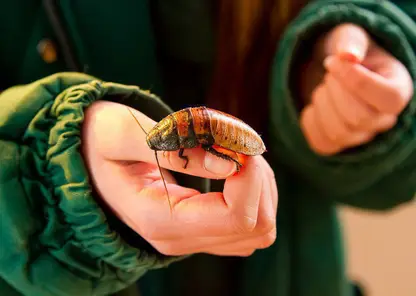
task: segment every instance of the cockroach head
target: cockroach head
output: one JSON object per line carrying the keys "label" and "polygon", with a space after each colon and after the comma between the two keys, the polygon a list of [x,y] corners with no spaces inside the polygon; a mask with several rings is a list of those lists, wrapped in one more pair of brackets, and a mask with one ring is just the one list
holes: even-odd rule
{"label": "cockroach head", "polygon": [[179,139],[176,128],[175,129],[175,124],[173,118],[167,117],[156,124],[151,131],[147,134],[147,143],[152,150],[163,151],[171,151],[178,150],[180,147],[179,143]]}

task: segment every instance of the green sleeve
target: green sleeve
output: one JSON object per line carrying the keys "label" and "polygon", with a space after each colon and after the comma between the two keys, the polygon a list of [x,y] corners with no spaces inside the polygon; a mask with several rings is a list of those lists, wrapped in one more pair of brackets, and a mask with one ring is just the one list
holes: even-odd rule
{"label": "green sleeve", "polygon": [[106,295],[119,291],[134,282],[148,270],[165,266],[178,259],[174,257],[165,257],[148,247],[131,246],[108,224],[110,218],[99,205],[89,182],[89,177],[80,152],[81,139],[80,134],[85,108],[96,100],[104,99],[116,101],[126,99],[155,116],[165,115],[168,109],[159,99],[142,91],[137,87],[104,82],[90,76],[74,73],[60,73],[26,85],[12,87],[0,94],[0,283],[5,289],[13,288],[25,295]]}
{"label": "green sleeve", "polygon": [[[271,126],[274,142],[273,148],[278,162],[292,171],[310,190],[327,199],[359,207],[371,209],[388,209],[413,199],[416,191],[416,96],[413,96],[409,105],[400,115],[396,126],[389,131],[378,136],[370,143],[330,157],[319,156],[310,149],[301,131],[299,124],[299,113],[295,106],[297,100],[294,86],[294,70],[306,48],[310,48],[321,34],[342,23],[354,23],[363,27],[387,50],[406,66],[414,81],[416,76],[416,25],[413,19],[404,11],[405,7],[401,8],[389,1],[371,0],[336,0],[332,1],[315,1],[308,5],[289,26],[280,43],[272,72],[271,102]],[[416,4],[407,5],[407,9],[416,9]]]}

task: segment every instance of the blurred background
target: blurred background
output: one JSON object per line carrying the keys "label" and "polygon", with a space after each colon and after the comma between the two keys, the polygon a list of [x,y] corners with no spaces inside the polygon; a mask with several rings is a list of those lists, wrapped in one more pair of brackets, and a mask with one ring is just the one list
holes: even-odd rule
{"label": "blurred background", "polygon": [[368,212],[346,207],[339,207],[340,216],[343,222],[346,248],[348,252],[347,256],[348,272],[351,278],[362,284],[366,292],[365,296],[416,296],[416,201],[388,212],[380,213]]}

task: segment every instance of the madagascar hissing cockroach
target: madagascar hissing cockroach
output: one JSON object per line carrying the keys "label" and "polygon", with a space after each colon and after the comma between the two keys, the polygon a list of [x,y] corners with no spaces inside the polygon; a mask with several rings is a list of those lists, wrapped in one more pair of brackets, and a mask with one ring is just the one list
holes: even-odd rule
{"label": "madagascar hissing cockroach", "polygon": [[[149,147],[155,151],[155,155],[170,204],[170,200],[165,181],[162,174],[157,156],[157,151],[178,151],[179,157],[184,160],[184,168],[186,169],[189,161],[188,157],[184,155],[184,149],[200,147],[218,157],[232,161],[236,164],[238,172],[243,164],[239,162],[238,154],[250,156],[259,155],[267,151],[263,141],[258,133],[247,124],[235,117],[220,111],[201,106],[182,109],[170,114],[160,121],[147,133],[129,108],[127,108],[146,135],[146,140]],[[215,146],[221,147],[231,153],[221,152],[215,149]]]}

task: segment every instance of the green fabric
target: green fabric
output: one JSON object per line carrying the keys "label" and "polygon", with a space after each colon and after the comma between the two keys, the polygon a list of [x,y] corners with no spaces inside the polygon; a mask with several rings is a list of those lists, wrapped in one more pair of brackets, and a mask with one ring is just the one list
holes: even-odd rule
{"label": "green fabric", "polygon": [[127,84],[138,85],[145,89],[151,89],[157,93],[161,93],[161,81],[156,59],[155,42],[152,30],[149,9],[147,1],[119,1],[115,6],[113,1],[74,1],[70,0],[52,1],[29,0],[27,1],[11,1],[1,4],[0,17],[0,63],[2,71],[0,75],[0,89],[12,84],[26,83],[60,71],[67,71],[62,50],[56,63],[45,64],[38,53],[37,48],[38,42],[44,38],[48,38],[58,44],[59,39],[48,17],[45,3],[55,3],[59,6],[57,14],[69,36],[72,50],[77,59],[82,71],[99,74],[100,79]]}
{"label": "green fabric", "polygon": [[348,295],[343,270],[345,268],[334,206],[338,202],[363,208],[379,210],[386,210],[413,199],[416,189],[416,100],[414,96],[411,103],[401,115],[398,124],[390,131],[376,138],[369,144],[333,157],[319,157],[310,150],[301,132],[290,85],[291,69],[302,49],[308,48],[310,40],[341,22],[352,22],[363,26],[387,49],[407,66],[414,81],[416,74],[416,24],[388,1],[357,1],[318,1],[305,8],[292,24],[281,41],[272,76],[271,103],[271,136],[275,141],[271,148],[271,152],[279,164],[292,172],[298,181],[288,186],[299,186],[293,208],[293,220],[294,244],[290,249],[294,259],[291,267],[294,284],[289,295]]}
{"label": "green fabric", "polygon": [[[415,190],[415,175],[410,173],[415,172],[416,157],[415,153],[416,141],[415,133],[416,128],[415,115],[416,103],[414,99],[400,116],[398,124],[388,132],[379,136],[369,144],[354,150],[331,157],[319,157],[310,150],[299,128],[297,112],[294,108],[293,100],[280,101],[276,98],[287,98],[291,96],[290,89],[289,73],[297,52],[303,48],[310,38],[341,22],[353,22],[366,28],[380,44],[406,65],[414,81],[416,74],[416,62],[414,50],[416,49],[416,26],[412,20],[386,1],[338,1],[321,7],[322,0],[307,7],[287,31],[285,38],[281,41],[274,68],[272,94],[272,128],[276,144],[272,148],[276,148],[276,155],[292,169],[299,173],[299,177],[304,179],[304,185],[311,186],[310,190],[316,190],[322,197],[356,206],[375,209],[389,208],[412,198]],[[401,183],[401,187],[398,191],[395,185]]]}
{"label": "green fabric", "polygon": [[2,165],[0,171],[1,244],[2,252],[0,259],[0,275],[8,283],[27,295],[77,295],[81,292],[85,295],[99,295],[120,290],[138,279],[146,270],[164,266],[178,258],[163,257],[130,247],[107,226],[104,214],[95,201],[83,160],[79,151],[80,145],[80,130],[84,114],[83,109],[96,100],[127,97],[151,105],[162,113],[168,110],[157,98],[147,95],[138,88],[102,82],[92,77],[80,74],[63,73],[50,76],[27,85],[12,87],[2,93],[0,101],[0,152]]}
{"label": "green fabric", "polygon": [[[119,1],[115,6],[113,1],[58,1],[60,18],[68,32],[73,50],[81,66],[94,76],[72,73],[49,74],[68,71],[60,51],[58,62],[45,65],[36,51],[36,44],[44,37],[58,39],[40,1],[31,0],[24,3],[10,1],[2,5],[0,15],[0,69],[0,89],[6,89],[0,96],[0,295],[107,295],[128,287],[127,296],[135,293],[132,283],[139,279],[140,296],[182,295],[338,296],[351,295],[350,287],[345,275],[341,233],[335,209],[336,202],[363,208],[385,210],[412,200],[416,189],[416,99],[406,108],[394,129],[376,138],[372,143],[333,157],[318,157],[308,147],[299,129],[298,116],[293,103],[296,99],[292,86],[292,70],[302,55],[297,49],[308,48],[318,35],[342,22],[353,22],[365,27],[387,49],[406,65],[412,76],[416,78],[416,25],[409,16],[416,17],[416,5],[409,1],[396,1],[400,8],[387,1],[354,0],[314,1],[290,24],[279,45],[271,77],[270,104],[270,138],[272,142],[268,144],[279,187],[278,235],[275,244],[268,249],[259,251],[249,258],[230,258],[198,254],[179,261],[159,254],[97,202],[79,151],[83,111],[91,102],[101,99],[118,101],[133,106],[157,121],[172,110],[183,106],[201,103],[210,73],[213,50],[213,36],[210,0],[152,1]],[[207,183],[199,179],[177,174],[179,183],[204,190]],[[162,95],[164,102],[127,84],[136,85]]]}

